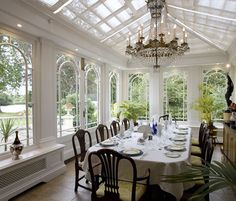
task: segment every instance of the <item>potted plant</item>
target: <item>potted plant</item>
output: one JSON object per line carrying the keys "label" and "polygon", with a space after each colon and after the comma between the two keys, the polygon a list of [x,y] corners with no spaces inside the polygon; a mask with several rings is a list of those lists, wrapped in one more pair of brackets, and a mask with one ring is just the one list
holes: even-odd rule
{"label": "potted plant", "polygon": [[[0,140],[4,141],[4,143],[7,143],[8,139],[10,136],[11,135],[15,132],[16,129],[14,127],[15,122],[14,120],[9,118],[10,119],[2,120],[4,119],[0,120],[0,132],[2,136],[2,139]],[[5,144],[5,151],[7,151],[7,145]]]}
{"label": "potted plant", "polygon": [[193,105],[192,108],[200,112],[200,116],[202,121],[205,121],[210,129],[210,133],[211,135],[215,135],[216,129],[215,131],[216,127],[213,124],[213,115],[219,108],[223,108],[225,106],[221,103],[223,102],[219,102],[215,99],[217,98],[213,96],[213,93],[214,87],[207,85],[202,84],[202,85],[199,86],[199,89],[201,93],[200,97],[199,97]]}
{"label": "potted plant", "polygon": [[136,102],[128,101],[123,101],[120,105],[120,110],[122,115],[130,120],[133,120],[135,126],[136,125],[138,124],[137,121],[139,117],[140,116],[144,115],[146,111],[146,106],[142,104]]}
{"label": "potted plant", "polygon": [[236,165],[229,162],[223,162],[215,161],[210,164],[207,164],[199,167],[193,166],[188,166],[186,170],[179,174],[175,175],[163,175],[161,180],[163,181],[161,182],[177,183],[182,182],[194,182],[202,180],[204,177],[206,182],[201,186],[192,194],[188,200],[195,201],[201,200],[207,195],[212,192],[228,187],[234,187],[232,191],[235,191],[236,183]]}

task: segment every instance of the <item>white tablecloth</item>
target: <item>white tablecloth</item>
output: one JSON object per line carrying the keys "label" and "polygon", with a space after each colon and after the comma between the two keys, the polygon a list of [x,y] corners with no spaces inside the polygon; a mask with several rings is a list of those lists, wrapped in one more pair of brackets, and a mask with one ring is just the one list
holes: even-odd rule
{"label": "white tablecloth", "polygon": [[[191,137],[191,131],[192,130],[188,129],[188,135],[180,135],[186,137],[185,144],[185,150],[176,152],[180,154],[181,156],[177,158],[171,158],[166,156],[167,151],[166,146],[174,144],[171,139],[177,135],[173,132],[177,130],[169,128],[168,130],[164,130],[162,136],[155,135],[152,140],[146,140],[143,145],[138,142],[138,138],[142,137],[142,133],[132,132],[131,135],[133,137],[124,139],[114,138],[119,144],[116,146],[107,147],[103,147],[98,144],[91,147],[88,151],[85,157],[84,165],[83,166],[84,170],[88,172],[88,156],[92,151],[96,151],[100,149],[105,148],[113,149],[119,152],[125,149],[132,148],[136,148],[142,150],[144,154],[140,156],[132,157],[135,161],[138,173],[138,176],[144,176],[148,167],[151,171],[150,176],[150,184],[159,184],[162,189],[163,190],[170,193],[180,200],[184,190],[192,186],[192,184],[180,183],[177,184],[161,182],[161,175],[170,175],[177,174],[185,169],[188,162],[190,153]],[[121,176],[125,178],[129,174],[125,166]]]}

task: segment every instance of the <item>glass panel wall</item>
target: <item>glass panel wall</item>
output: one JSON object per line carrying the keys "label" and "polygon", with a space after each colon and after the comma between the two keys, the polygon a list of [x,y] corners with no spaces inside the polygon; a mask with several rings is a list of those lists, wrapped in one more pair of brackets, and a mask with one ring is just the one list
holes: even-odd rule
{"label": "glass panel wall", "polygon": [[149,118],[149,83],[148,79],[149,75],[146,73],[140,73],[138,74],[129,74],[129,85],[128,98],[129,100],[146,106],[146,110],[144,114],[139,117],[139,119],[143,119],[148,120]]}
{"label": "glass panel wall", "polygon": [[174,117],[175,117],[177,121],[187,121],[187,78],[186,73],[180,72],[182,73],[172,72],[164,72],[163,77],[164,82],[163,101],[163,108],[164,114],[170,114]]}
{"label": "glass panel wall", "polygon": [[58,54],[57,57],[57,129],[58,137],[64,136],[66,135],[73,134],[76,128],[79,128],[80,124],[79,123],[79,82],[77,67],[77,66],[74,60],[69,57],[64,55],[65,54]]}
{"label": "glass panel wall", "polygon": [[86,74],[85,79],[85,108],[86,128],[94,127],[98,125],[99,117],[99,76],[98,69],[95,65],[89,64],[87,66],[86,64],[85,71]]}
{"label": "glass panel wall", "polygon": [[224,70],[220,69],[215,69],[211,70],[204,70],[203,73],[203,84],[207,87],[208,91],[213,97],[218,109],[212,114],[213,116],[213,120],[222,120],[223,118],[223,112],[227,107],[227,105],[225,99],[225,94],[227,90],[227,74]]}
{"label": "glass panel wall", "polygon": [[19,138],[21,142],[24,146],[28,146],[33,144],[33,105],[32,98],[33,94],[32,87],[33,83],[32,66],[32,60],[33,44],[30,42],[2,33],[0,29],[0,153],[2,152],[9,151],[9,146],[13,143],[15,136],[14,134],[17,129],[19,132]]}
{"label": "glass panel wall", "polygon": [[110,118],[115,120],[119,117],[117,115],[118,109],[118,77],[117,73],[113,72],[110,72],[109,77],[109,103],[110,105],[109,110]]}

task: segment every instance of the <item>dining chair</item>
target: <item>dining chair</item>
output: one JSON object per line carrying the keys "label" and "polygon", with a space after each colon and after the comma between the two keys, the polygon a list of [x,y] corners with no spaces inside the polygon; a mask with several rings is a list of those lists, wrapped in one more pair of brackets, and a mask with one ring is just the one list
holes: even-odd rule
{"label": "dining chair", "polygon": [[[147,188],[148,190],[150,172],[149,168],[145,177],[139,178],[137,176],[137,170],[136,165],[134,161],[131,157],[128,157],[110,149],[101,149],[96,152],[91,152],[88,158],[90,174],[91,175],[92,189],[91,200],[94,201],[102,200],[115,201],[136,201],[141,199],[146,200],[148,199],[144,199]],[[130,179],[124,180],[125,179],[120,179],[119,175],[119,171],[122,164],[125,165],[131,169]],[[137,183],[141,181],[145,183]]]}
{"label": "dining chair", "polygon": [[[205,145],[206,135],[205,137],[206,133],[206,131],[209,135],[210,130],[209,131],[208,126],[207,124],[203,122],[204,123],[201,123],[199,131],[198,143],[200,144],[196,145],[192,145],[191,148],[191,154],[193,155],[200,156],[200,157],[204,154],[203,151],[204,153],[203,148],[204,150],[203,146]],[[207,135],[208,138],[210,136],[208,135]]]}
{"label": "dining chair", "polygon": [[163,115],[159,117],[158,122],[162,121],[161,120],[161,119],[166,120],[170,119],[169,118],[169,115],[167,114],[165,115]]}
{"label": "dining chair", "polygon": [[120,130],[120,126],[119,122],[118,122],[114,120],[113,120],[110,125],[111,136],[112,135],[113,136],[117,135]]}
{"label": "dining chair", "polygon": [[99,143],[109,138],[109,131],[106,125],[100,124],[99,124],[96,129],[95,131],[96,135],[97,143]]}
{"label": "dining chair", "polygon": [[[212,159],[212,157],[214,150],[214,145],[212,140],[213,139],[208,137],[205,143],[204,148],[205,148],[204,157],[201,161],[201,166],[204,165],[206,166],[210,164]],[[195,181],[195,183],[193,187],[185,191],[184,194],[185,199],[180,199],[183,201],[188,200],[191,195],[199,189],[205,184],[209,182],[209,177],[207,176],[203,176],[199,178],[200,180]],[[205,201],[209,201],[210,199],[209,194],[206,194],[204,198]]]}
{"label": "dining chair", "polygon": [[200,141],[201,143],[204,128],[206,125],[207,124],[203,121],[204,122],[201,122],[199,129],[198,138],[194,137],[192,137],[191,142],[192,145],[196,146],[200,146]]}
{"label": "dining chair", "polygon": [[[75,184],[74,191],[77,192],[78,186],[79,186],[88,190],[90,190],[92,189],[79,183],[84,177],[84,175],[80,177],[79,174],[80,171],[83,171],[83,168],[82,168],[85,156],[88,149],[88,148],[92,146],[92,142],[90,133],[88,131],[81,129],[79,129],[72,137],[72,143],[74,152],[75,162]],[[87,183],[88,183],[87,179],[86,182]]]}
{"label": "dining chair", "polygon": [[190,159],[191,164],[195,166],[202,166],[202,165],[206,159],[205,157],[206,155],[207,148],[209,136],[209,130],[206,126],[206,129],[204,129],[203,135],[202,139],[203,138],[201,142],[201,154],[202,155],[198,156],[191,154]]}
{"label": "dining chair", "polygon": [[124,125],[125,130],[128,130],[130,127],[130,122],[128,118],[124,118],[122,121],[122,125]]}

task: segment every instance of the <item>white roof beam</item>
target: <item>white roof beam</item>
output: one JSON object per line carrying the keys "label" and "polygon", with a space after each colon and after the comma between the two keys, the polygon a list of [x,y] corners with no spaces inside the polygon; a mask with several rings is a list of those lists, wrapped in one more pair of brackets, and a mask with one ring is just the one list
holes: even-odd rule
{"label": "white roof beam", "polygon": [[211,17],[223,20],[232,21],[236,22],[236,19],[234,18],[225,17],[218,15],[216,15],[212,14],[199,11],[188,9],[172,5],[168,4],[167,6],[170,8],[172,8],[184,11],[193,13],[202,15]]}

